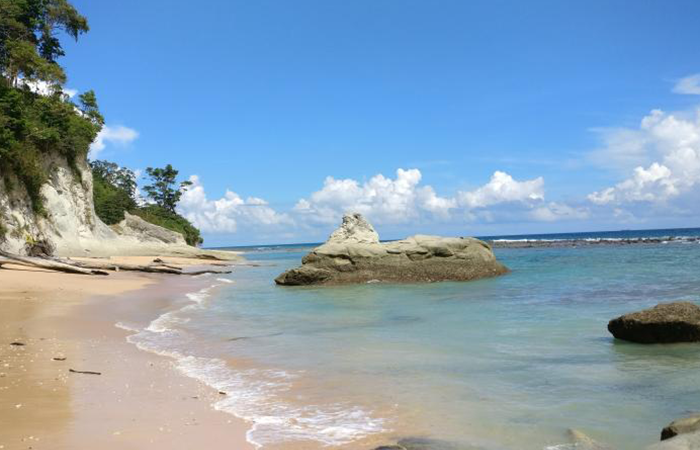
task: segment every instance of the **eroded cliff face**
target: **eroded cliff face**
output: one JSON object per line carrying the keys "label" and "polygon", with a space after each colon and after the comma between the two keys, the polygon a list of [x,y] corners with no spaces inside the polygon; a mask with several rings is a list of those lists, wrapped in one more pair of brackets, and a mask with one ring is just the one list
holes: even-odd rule
{"label": "eroded cliff face", "polygon": [[57,256],[164,255],[193,256],[210,253],[187,245],[182,235],[144,221],[138,217],[127,214],[124,221],[112,227],[106,225],[96,216],[93,200],[92,174],[86,162],[79,162],[79,175],[72,171],[66,160],[58,156],[43,159],[44,168],[49,176],[49,180],[41,189],[46,213],[44,217],[33,213],[29,196],[19,180],[11,175],[9,184],[0,176],[0,248],[13,253],[26,254],[35,243],[47,242]]}

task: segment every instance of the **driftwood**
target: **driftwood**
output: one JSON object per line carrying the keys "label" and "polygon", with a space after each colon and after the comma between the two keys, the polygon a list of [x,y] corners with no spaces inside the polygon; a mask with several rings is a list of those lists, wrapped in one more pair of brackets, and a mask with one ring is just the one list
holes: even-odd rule
{"label": "driftwood", "polygon": [[15,264],[65,272],[92,275],[108,275],[108,271],[136,271],[141,272],[192,276],[206,274],[224,274],[231,273],[231,270],[211,270],[207,269],[203,270],[185,271],[180,267],[169,265],[163,262],[159,262],[155,264],[143,265],[124,263],[120,263],[104,260],[78,261],[64,258],[50,257],[29,257],[16,255],[0,250],[0,267],[5,263]]}
{"label": "driftwood", "polygon": [[72,273],[90,275],[108,275],[108,273],[102,270],[83,268],[63,262],[34,257],[28,257],[16,255],[0,250],[0,262],[41,268],[51,270]]}
{"label": "driftwood", "polygon": [[95,375],[102,375],[102,373],[101,372],[89,371],[82,371],[71,369],[69,369],[69,372],[72,373],[82,374]]}

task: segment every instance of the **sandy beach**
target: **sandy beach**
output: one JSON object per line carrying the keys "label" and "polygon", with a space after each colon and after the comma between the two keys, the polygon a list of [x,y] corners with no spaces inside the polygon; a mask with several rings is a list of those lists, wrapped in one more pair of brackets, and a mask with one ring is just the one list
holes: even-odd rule
{"label": "sandy beach", "polygon": [[[0,429],[0,449],[133,449],[156,448],[179,449],[206,448],[248,449],[253,447],[246,440],[247,424],[227,414],[213,410],[210,404],[224,395],[176,372],[170,359],[141,351],[125,341],[129,331],[114,327],[121,320],[151,320],[168,309],[171,297],[197,281],[188,277],[119,273],[104,277],[62,274],[7,265],[0,272]],[[132,258],[122,262],[145,262],[148,258]],[[169,263],[192,263],[169,257]],[[70,370],[93,372],[100,374],[77,373]]]}

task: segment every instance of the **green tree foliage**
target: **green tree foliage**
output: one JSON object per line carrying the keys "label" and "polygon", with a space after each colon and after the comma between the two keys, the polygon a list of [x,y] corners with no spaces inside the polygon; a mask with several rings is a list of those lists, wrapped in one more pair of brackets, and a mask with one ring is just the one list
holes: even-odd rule
{"label": "green tree foliage", "polygon": [[41,80],[57,86],[65,82],[66,76],[61,66],[57,63],[57,59],[65,54],[58,37],[62,33],[77,40],[80,34],[87,32],[89,28],[87,21],[67,0],[0,0],[0,72],[4,75],[10,86],[17,86],[20,78],[32,81]]}
{"label": "green tree foliage", "polygon": [[[51,155],[60,155],[69,163],[70,167],[78,173],[79,163],[85,161],[91,144],[101,128],[101,124],[90,117],[87,111],[78,112],[75,105],[59,93],[49,96],[38,95],[27,88],[17,89],[0,80],[0,173],[9,183],[9,176],[14,173],[29,195],[35,213],[43,213],[43,207],[40,192],[41,187],[47,180],[46,165],[44,161]],[[100,113],[95,109],[90,114],[95,118]]]}
{"label": "green tree foliage", "polygon": [[190,181],[181,181],[176,189],[177,179],[179,171],[174,169],[169,163],[165,168],[154,168],[148,167],[146,171],[151,180],[151,184],[144,187],[144,190],[149,198],[154,201],[156,205],[171,213],[175,213],[176,206],[185,190],[192,184]]}
{"label": "green tree foliage", "polygon": [[[138,216],[151,223],[181,233],[189,245],[197,246],[203,243],[200,231],[191,224],[188,220],[176,213],[174,209],[180,197],[178,194],[172,211],[159,204],[152,204],[139,206],[136,197],[136,178],[133,172],[112,162],[98,160],[90,163],[93,174],[93,194],[96,213],[101,220],[109,225],[117,223],[124,219],[124,211]],[[148,172],[157,174],[159,182],[153,179],[153,183],[165,183],[165,187],[173,188],[178,171],[169,165],[164,169],[154,169]],[[168,179],[169,183],[163,180],[164,177]]]}
{"label": "green tree foliage", "polygon": [[[42,185],[47,181],[46,164],[49,155],[62,155],[77,174],[79,162],[85,161],[88,150],[104,122],[99,112],[94,92],[90,91],[81,96],[81,110],[61,93],[61,85],[66,79],[65,73],[57,62],[58,58],[64,55],[58,36],[62,33],[76,39],[80,34],[88,31],[88,23],[67,0],[0,0],[0,174],[11,187],[11,175],[15,175],[30,197],[34,213],[44,213],[40,190]],[[51,95],[40,95],[29,89],[33,82],[36,87],[36,82],[44,82],[53,88]]]}
{"label": "green tree foliage", "polygon": [[199,230],[195,227],[185,218],[174,212],[168,210],[158,205],[154,204],[139,208],[133,211],[133,214],[137,215],[149,222],[154,224],[182,234],[189,245],[196,246],[200,245],[204,242]]}
{"label": "green tree foliage", "polygon": [[105,223],[109,225],[115,224],[124,219],[124,212],[136,210],[137,204],[135,199],[136,187],[136,178],[134,173],[130,170],[108,161],[97,160],[90,162],[93,175],[93,196],[96,215]]}

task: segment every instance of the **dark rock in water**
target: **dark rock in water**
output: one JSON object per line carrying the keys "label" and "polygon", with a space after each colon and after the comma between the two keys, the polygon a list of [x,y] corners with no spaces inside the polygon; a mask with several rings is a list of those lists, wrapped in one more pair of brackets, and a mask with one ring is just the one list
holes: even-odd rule
{"label": "dark rock in water", "polygon": [[465,446],[452,442],[439,439],[418,437],[409,437],[398,440],[397,444],[381,446],[374,449],[375,450],[480,450],[479,448],[471,446]]}
{"label": "dark rock in water", "polygon": [[275,283],[282,285],[316,285],[389,282],[393,283],[416,282],[465,281],[500,275],[508,272],[507,268],[497,261],[490,246],[484,242],[473,238],[446,238],[435,236],[418,235],[399,241],[380,243],[378,235],[367,221],[359,214],[349,214],[344,217],[342,226],[334,232],[326,243],[316,248],[302,259],[302,266],[287,271],[276,278]]}
{"label": "dark rock in water", "polygon": [[684,434],[696,432],[700,432],[700,414],[676,420],[672,422],[661,431],[661,440],[664,440],[672,438],[680,434]]}
{"label": "dark rock in water", "polygon": [[660,304],[652,308],[637,312],[624,315],[610,321],[607,328],[615,338],[640,343],[661,343],[694,342],[700,341],[700,307],[690,302],[675,302],[673,303]]}

